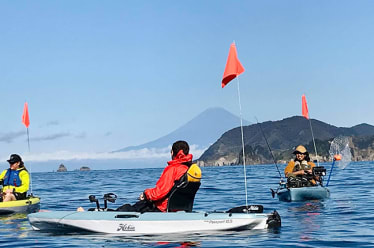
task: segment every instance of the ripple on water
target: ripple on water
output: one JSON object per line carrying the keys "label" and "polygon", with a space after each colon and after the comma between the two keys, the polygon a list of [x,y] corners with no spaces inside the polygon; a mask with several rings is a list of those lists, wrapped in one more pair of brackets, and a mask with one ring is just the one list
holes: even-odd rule
{"label": "ripple on water", "polygon": [[[217,232],[206,234],[187,234],[159,236],[121,237],[100,234],[84,235],[52,235],[32,230],[25,216],[16,216],[0,217],[0,246],[4,244],[13,247],[160,247],[194,246],[203,247],[318,247],[374,247],[374,189],[371,174],[374,163],[353,163],[344,170],[335,169],[330,184],[331,196],[328,200],[291,203],[279,202],[277,198],[271,198],[270,188],[276,189],[279,181],[278,173],[273,165],[247,166],[248,203],[253,204],[262,204],[266,212],[276,209],[282,217],[282,226],[279,230],[273,231],[266,230],[235,232]],[[41,209],[46,210],[75,210],[79,205],[86,209],[95,206],[87,200],[89,195],[94,195],[102,202],[101,198],[105,193],[112,192],[118,195],[118,202],[109,206],[115,208],[125,203],[134,203],[140,193],[146,188],[153,187],[164,168],[153,168],[155,169],[112,170],[81,172],[77,171],[64,173],[33,173],[33,193],[41,197]],[[230,166],[228,167],[204,167],[202,185],[195,198],[194,210],[226,210],[239,205],[245,205],[243,166]],[[284,170],[284,165],[280,165],[280,169]]]}

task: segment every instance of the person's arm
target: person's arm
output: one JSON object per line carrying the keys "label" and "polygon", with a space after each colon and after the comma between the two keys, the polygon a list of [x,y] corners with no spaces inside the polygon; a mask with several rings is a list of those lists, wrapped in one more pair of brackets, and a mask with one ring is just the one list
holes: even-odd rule
{"label": "person's arm", "polygon": [[[313,162],[308,162],[308,163],[311,167],[310,171],[309,169],[308,172],[309,173],[312,175],[313,168],[316,166]],[[316,180],[319,180],[319,176],[314,176],[315,181]]]}
{"label": "person's arm", "polygon": [[308,165],[310,165],[310,169],[309,170],[305,170],[308,174],[312,174],[312,170],[314,166],[315,168],[315,164],[312,162],[308,162]]}
{"label": "person's arm", "polygon": [[292,173],[297,176],[298,175],[304,175],[307,173],[303,170],[300,170]]}
{"label": "person's arm", "polygon": [[3,180],[7,171],[8,170],[4,170],[0,175],[0,180]]}
{"label": "person's arm", "polygon": [[291,160],[286,167],[284,171],[285,177],[291,176],[290,175],[292,172],[294,168],[295,163],[293,163],[295,162]]}
{"label": "person's arm", "polygon": [[305,171],[303,170],[293,171],[295,166],[295,161],[291,160],[288,164],[286,168],[285,169],[285,175],[286,177],[293,176],[304,175],[305,173]]}
{"label": "person's arm", "polygon": [[172,168],[166,167],[156,184],[157,185],[153,188],[146,189],[144,192],[146,200],[155,201],[163,199],[169,192],[172,188],[174,184],[174,169]]}
{"label": "person's arm", "polygon": [[29,178],[29,174],[26,170],[22,170],[24,171],[21,171],[19,175],[21,180],[21,186],[17,187],[15,187],[15,192],[23,193],[28,191],[29,187],[29,182],[30,184]]}
{"label": "person's arm", "polygon": [[3,180],[7,171],[8,170],[4,170],[0,175],[0,185],[3,185]]}

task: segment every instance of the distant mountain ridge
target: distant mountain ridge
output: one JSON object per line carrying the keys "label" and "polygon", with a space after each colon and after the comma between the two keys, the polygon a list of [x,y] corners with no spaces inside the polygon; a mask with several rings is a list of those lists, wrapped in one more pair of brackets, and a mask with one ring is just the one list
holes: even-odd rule
{"label": "distant mountain ridge", "polygon": [[[240,119],[223,108],[216,108],[209,108],[179,128],[169,134],[155,140],[136,146],[130,146],[114,151],[115,152],[121,152],[146,148],[150,149],[153,148],[164,148],[170,146],[174,142],[178,140],[186,140],[191,145],[198,145],[199,148],[208,148],[213,143],[225,132],[235,127],[240,126]],[[243,120],[244,125],[249,125],[248,121]]]}
{"label": "distant mountain ridge", "polygon": [[[301,116],[295,116],[278,121],[269,121],[261,123],[261,126],[266,136],[270,146],[277,159],[281,162],[285,162],[286,160],[290,159],[293,148],[300,144],[305,145],[311,153],[314,153],[314,148],[312,144],[312,138],[309,121]],[[320,159],[327,159],[328,155],[326,149],[329,149],[329,141],[340,135],[352,137],[351,142],[352,151],[356,151],[356,157],[366,158],[370,157],[369,154],[364,155],[360,154],[360,149],[356,149],[358,144],[366,144],[368,147],[373,146],[370,142],[374,139],[374,126],[367,124],[360,124],[350,128],[342,127],[338,127],[313,119],[311,121],[317,146],[317,151],[320,151]],[[219,139],[206,150],[198,160],[200,165],[219,165],[242,164],[242,149],[240,128],[235,128],[224,133]],[[245,144],[246,158],[246,163],[250,164],[269,163],[273,162],[272,158],[260,129],[260,124],[254,124],[243,127]],[[373,135],[373,139],[369,138]]]}

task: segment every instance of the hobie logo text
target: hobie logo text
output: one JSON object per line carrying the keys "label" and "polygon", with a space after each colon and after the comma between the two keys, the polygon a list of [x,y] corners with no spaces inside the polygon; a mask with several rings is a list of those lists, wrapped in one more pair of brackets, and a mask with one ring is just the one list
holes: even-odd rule
{"label": "hobie logo text", "polygon": [[259,207],[254,205],[251,205],[249,208],[249,210],[256,211],[260,210],[259,209]]}
{"label": "hobie logo text", "polygon": [[135,226],[134,226],[130,224],[119,224],[118,229],[117,227],[117,232],[120,231],[135,231]]}

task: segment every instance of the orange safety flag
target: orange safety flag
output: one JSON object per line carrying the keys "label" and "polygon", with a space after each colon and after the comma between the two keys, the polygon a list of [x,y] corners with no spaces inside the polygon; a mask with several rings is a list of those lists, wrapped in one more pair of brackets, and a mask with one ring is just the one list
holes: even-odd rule
{"label": "orange safety flag", "polygon": [[28,106],[27,102],[25,102],[24,107],[24,109],[22,117],[22,122],[26,127],[27,128],[28,128],[30,123],[28,111]]}
{"label": "orange safety flag", "polygon": [[231,80],[235,78],[239,75],[244,72],[244,68],[241,64],[237,56],[237,53],[235,44],[234,41],[231,45],[225,69],[223,76],[222,83],[222,88],[224,88]]}
{"label": "orange safety flag", "polygon": [[306,119],[310,119],[309,118],[308,108],[305,95],[303,93],[302,98],[302,114]]}

